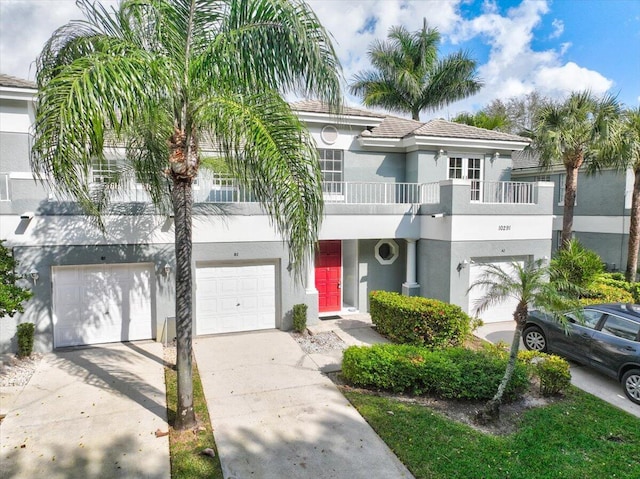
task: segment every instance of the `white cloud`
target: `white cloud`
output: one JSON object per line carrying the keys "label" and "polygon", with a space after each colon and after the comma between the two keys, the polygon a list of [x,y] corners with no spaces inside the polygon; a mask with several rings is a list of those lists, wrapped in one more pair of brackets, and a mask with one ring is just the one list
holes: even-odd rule
{"label": "white cloud", "polygon": [[564,65],[555,67],[551,66],[543,66],[537,72],[534,80],[536,84],[544,85],[551,92],[564,96],[571,91],[582,90],[589,90],[598,95],[604,93],[613,86],[613,82],[603,76],[599,73],[580,66],[572,62],[570,62]]}
{"label": "white cloud", "polygon": [[549,35],[549,39],[552,39],[560,37],[564,31],[564,23],[563,21],[558,19],[554,19],[552,22],[553,32]]}

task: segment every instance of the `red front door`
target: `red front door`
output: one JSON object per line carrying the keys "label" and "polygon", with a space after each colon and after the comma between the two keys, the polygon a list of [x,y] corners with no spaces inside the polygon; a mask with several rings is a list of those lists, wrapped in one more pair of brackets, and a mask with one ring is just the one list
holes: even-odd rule
{"label": "red front door", "polygon": [[341,310],[341,241],[321,241],[319,244],[319,249],[316,254],[315,267],[315,282],[319,295],[319,312],[332,312]]}

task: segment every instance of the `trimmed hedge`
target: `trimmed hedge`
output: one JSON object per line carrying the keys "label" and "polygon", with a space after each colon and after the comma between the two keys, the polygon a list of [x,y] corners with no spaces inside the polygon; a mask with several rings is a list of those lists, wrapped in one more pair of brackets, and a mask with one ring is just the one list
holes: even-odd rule
{"label": "trimmed hedge", "polygon": [[588,288],[587,293],[580,298],[580,303],[584,305],[603,303],[634,303],[634,297],[632,293],[624,289],[614,285],[603,283],[597,281]]}
{"label": "trimmed hedge", "polygon": [[568,362],[564,359],[556,355],[544,353],[538,351],[531,350],[527,351],[520,351],[518,354],[518,360],[526,364],[529,369],[530,374],[540,379],[540,390],[543,396],[549,396],[561,393],[569,387],[571,383],[571,375]]}
{"label": "trimmed hedge", "polygon": [[395,343],[408,344],[433,348],[441,348],[461,345],[472,330],[472,319],[457,306],[434,299],[404,296],[394,292],[376,291],[370,293],[370,314],[377,331]]}
{"label": "trimmed hedge", "polygon": [[18,357],[26,357],[30,356],[33,350],[34,340],[35,327],[34,323],[27,322],[18,324],[16,333],[18,346]]}
{"label": "trimmed hedge", "polygon": [[[344,351],[342,370],[344,377],[355,386],[416,394],[430,393],[443,398],[479,400],[488,400],[494,396],[506,368],[506,360],[488,352],[470,350],[458,347],[440,350],[431,350],[427,348],[408,345],[385,344],[370,346],[352,346]],[[526,366],[519,361],[505,393],[506,399],[513,399],[519,396],[529,384]]]}
{"label": "trimmed hedge", "polygon": [[607,273],[598,278],[597,283],[612,286],[626,291],[630,293],[633,297],[633,302],[636,304],[640,304],[640,283],[636,282],[632,283],[626,281],[621,273]]}

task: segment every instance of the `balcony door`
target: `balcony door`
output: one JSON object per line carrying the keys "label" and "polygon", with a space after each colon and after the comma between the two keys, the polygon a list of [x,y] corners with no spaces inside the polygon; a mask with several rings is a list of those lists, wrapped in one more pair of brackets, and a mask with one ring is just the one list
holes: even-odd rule
{"label": "balcony door", "polygon": [[467,179],[471,180],[471,201],[480,201],[482,198],[482,188],[483,164],[481,158],[465,157],[450,157],[449,162],[448,179]]}
{"label": "balcony door", "polygon": [[320,241],[318,250],[316,254],[315,269],[315,282],[319,297],[319,311],[320,313],[341,311],[342,307],[341,282],[342,276],[342,254],[341,241]]}

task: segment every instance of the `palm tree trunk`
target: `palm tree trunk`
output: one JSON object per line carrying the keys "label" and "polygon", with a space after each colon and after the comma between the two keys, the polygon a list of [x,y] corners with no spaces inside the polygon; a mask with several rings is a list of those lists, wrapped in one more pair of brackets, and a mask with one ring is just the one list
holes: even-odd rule
{"label": "palm tree trunk", "polygon": [[176,286],[176,319],[177,353],[176,365],[177,371],[177,408],[174,428],[179,430],[191,428],[196,424],[193,402],[192,351],[192,226],[192,180],[174,177],[172,193],[172,197],[175,219]]}
{"label": "palm tree trunk", "polygon": [[627,261],[626,272],[626,280],[630,282],[635,282],[638,265],[638,252],[640,245],[640,167],[634,170],[635,177],[634,182],[630,220]]}
{"label": "palm tree trunk", "polygon": [[514,314],[514,318],[516,322],[516,326],[510,350],[509,360],[503,377],[493,398],[487,402],[483,410],[478,412],[476,419],[481,423],[488,423],[494,421],[499,417],[500,409],[503,399],[504,394],[515,369],[522,334],[528,313],[527,305],[526,304],[519,304]]}
{"label": "palm tree trunk", "polygon": [[563,226],[561,240],[561,248],[565,248],[572,238],[573,224],[574,210],[577,186],[579,166],[572,166],[566,166],[566,179],[564,199],[563,222]]}

